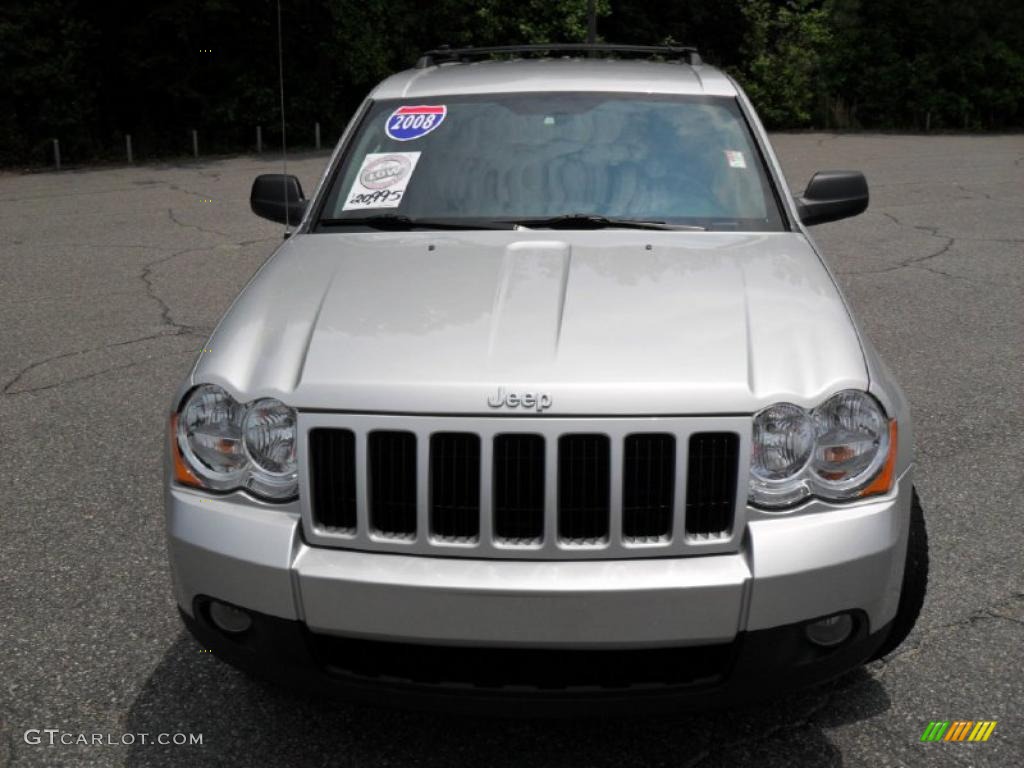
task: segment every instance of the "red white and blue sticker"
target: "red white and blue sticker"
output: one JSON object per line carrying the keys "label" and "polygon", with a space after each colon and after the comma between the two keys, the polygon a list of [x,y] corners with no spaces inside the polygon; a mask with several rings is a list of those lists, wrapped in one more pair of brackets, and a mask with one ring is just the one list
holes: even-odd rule
{"label": "red white and blue sticker", "polygon": [[388,137],[398,141],[408,141],[420,138],[438,128],[446,117],[447,109],[446,105],[421,105],[417,106],[404,106],[397,109],[389,116],[386,126],[386,133]]}

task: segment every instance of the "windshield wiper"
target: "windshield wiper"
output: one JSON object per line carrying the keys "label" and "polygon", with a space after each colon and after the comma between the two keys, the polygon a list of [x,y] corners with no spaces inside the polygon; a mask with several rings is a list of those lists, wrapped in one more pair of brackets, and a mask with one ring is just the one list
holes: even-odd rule
{"label": "windshield wiper", "polygon": [[331,227],[342,226],[362,226],[384,230],[402,231],[414,229],[470,230],[504,230],[513,228],[514,222],[476,221],[461,219],[443,219],[415,218],[400,214],[375,214],[367,216],[320,219],[318,224]]}
{"label": "windshield wiper", "polygon": [[672,224],[661,221],[608,217],[594,214],[575,213],[543,218],[515,220],[514,224],[529,228],[574,229],[592,229],[617,228],[676,231],[707,231],[704,226]]}
{"label": "windshield wiper", "polygon": [[415,218],[400,214],[375,214],[371,215],[320,219],[319,224],[330,227],[360,226],[383,230],[404,231],[415,229],[463,230],[503,230],[516,228],[587,229],[620,228],[650,230],[681,231],[707,231],[705,226],[672,224],[661,221],[608,217],[594,214],[575,213],[543,218],[508,220],[488,220]]}

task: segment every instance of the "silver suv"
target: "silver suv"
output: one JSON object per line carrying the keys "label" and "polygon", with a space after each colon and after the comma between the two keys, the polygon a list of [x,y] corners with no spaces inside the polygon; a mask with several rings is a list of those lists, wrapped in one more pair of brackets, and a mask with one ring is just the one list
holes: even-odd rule
{"label": "silver suv", "polygon": [[200,642],[226,661],[285,683],[408,704],[548,713],[722,704],[830,678],[894,649],[910,632],[925,597],[927,546],[923,516],[913,488],[913,435],[906,398],[858,325],[805,226],[859,214],[869,203],[864,175],[846,171],[818,172],[800,197],[791,195],[763,128],[739,85],[686,48],[550,46],[436,51],[375,87],[347,128],[309,201],[294,176],[260,176],[251,189],[255,214],[298,226],[232,304],[172,403],[166,491],[168,546],[181,616]]}

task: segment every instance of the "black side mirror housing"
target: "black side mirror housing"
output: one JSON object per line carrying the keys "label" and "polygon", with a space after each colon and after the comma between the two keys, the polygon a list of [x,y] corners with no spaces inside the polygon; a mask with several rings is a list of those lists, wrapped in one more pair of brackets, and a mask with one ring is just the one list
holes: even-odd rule
{"label": "black side mirror housing", "polygon": [[280,223],[296,225],[300,222],[306,209],[307,201],[304,197],[300,182],[295,176],[282,174],[264,174],[256,177],[251,188],[250,201],[251,210],[258,216]]}
{"label": "black side mirror housing", "polygon": [[802,195],[797,198],[798,212],[802,223],[809,226],[838,220],[858,215],[867,209],[869,202],[869,194],[867,182],[863,173],[855,171],[820,171],[814,174]]}

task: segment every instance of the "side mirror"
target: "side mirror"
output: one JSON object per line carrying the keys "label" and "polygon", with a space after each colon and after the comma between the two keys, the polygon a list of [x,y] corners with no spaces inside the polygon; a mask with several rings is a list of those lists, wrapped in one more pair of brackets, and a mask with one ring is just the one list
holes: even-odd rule
{"label": "side mirror", "polygon": [[861,172],[851,171],[820,171],[814,174],[802,195],[797,198],[797,207],[801,221],[807,226],[839,220],[858,215],[867,209],[869,201],[869,192],[865,176]]}
{"label": "side mirror", "polygon": [[297,225],[303,217],[307,203],[304,197],[299,180],[294,175],[274,174],[264,174],[256,177],[251,188],[250,201],[251,210],[258,216],[280,223]]}

